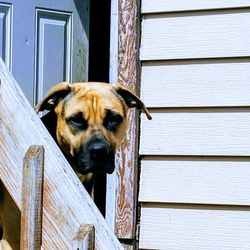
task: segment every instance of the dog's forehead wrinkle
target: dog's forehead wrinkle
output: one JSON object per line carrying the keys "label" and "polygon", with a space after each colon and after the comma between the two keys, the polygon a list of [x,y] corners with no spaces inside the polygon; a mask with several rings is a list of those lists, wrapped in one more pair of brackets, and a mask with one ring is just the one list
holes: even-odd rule
{"label": "dog's forehead wrinkle", "polygon": [[93,105],[89,107],[93,107],[96,111],[97,106],[99,109],[99,106],[112,109],[113,109],[117,108],[113,106],[113,104],[118,102],[121,107],[118,107],[124,109],[124,104],[123,104],[121,99],[113,90],[112,85],[104,83],[95,83],[97,84],[89,83],[78,83],[74,89],[74,94],[75,94],[74,98],[76,103],[80,104],[81,102],[83,105],[87,102],[85,101],[91,101],[89,102]]}
{"label": "dog's forehead wrinkle", "polygon": [[93,91],[97,93],[99,93],[103,95],[107,94],[107,93],[111,92],[112,86],[112,85],[105,83],[98,83],[86,82],[83,82],[79,83],[74,83],[73,86],[73,91],[76,95],[78,94],[82,95],[81,94],[89,93],[87,92]]}

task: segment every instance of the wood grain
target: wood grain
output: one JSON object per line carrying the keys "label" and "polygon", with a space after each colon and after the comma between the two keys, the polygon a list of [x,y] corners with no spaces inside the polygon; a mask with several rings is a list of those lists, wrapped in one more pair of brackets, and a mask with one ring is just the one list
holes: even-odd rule
{"label": "wood grain", "polygon": [[250,1],[248,0],[191,0],[187,1],[171,0],[142,0],[142,8],[141,12],[144,14],[151,13],[159,13],[168,12],[183,11],[200,10],[215,9],[232,8],[249,7],[250,5]]}
{"label": "wood grain", "polygon": [[42,226],[43,204],[44,165],[44,150],[43,146],[31,146],[28,150],[24,157],[23,170],[22,198],[21,221],[21,233],[20,237],[21,243],[21,250],[40,250],[42,245]]}
{"label": "wood grain", "polygon": [[250,35],[250,28],[248,24],[250,21],[250,13],[248,9],[244,10],[240,10],[206,13],[189,13],[184,15],[178,14],[172,16],[168,14],[147,16],[143,19],[142,25],[141,60],[159,60],[205,58],[238,57],[243,57],[250,56],[250,47],[248,43],[248,38]]}
{"label": "wood grain", "polygon": [[152,113],[152,120],[149,124],[143,116],[142,117],[140,149],[140,153],[144,155],[184,155],[217,156],[250,156],[250,135],[249,131],[250,119],[250,110],[248,108],[244,109],[174,109],[156,112]]}
{"label": "wood grain", "polygon": [[142,206],[141,217],[141,226],[139,246],[143,249],[159,249],[184,250],[188,249],[211,250],[229,250],[242,249],[246,250],[250,248],[250,229],[249,225],[250,221],[250,213],[249,208],[236,208],[231,210],[225,207],[219,207],[187,206],[179,206],[173,207],[163,206],[159,207],[149,206]]}
{"label": "wood grain", "polygon": [[201,59],[202,60],[197,60],[162,62],[147,62],[143,63],[142,70],[141,96],[148,107],[154,107],[158,108],[165,107],[214,107],[237,106],[250,106],[250,74],[249,70],[250,66],[250,59],[205,60]]}
{"label": "wood grain", "polygon": [[94,250],[95,248],[95,229],[93,225],[87,224],[82,224],[79,229],[73,243],[72,249],[75,250]]}
{"label": "wood grain", "polygon": [[[135,233],[136,219],[135,221],[136,209],[137,183],[138,151],[138,114],[134,109],[128,113],[128,122],[126,138],[118,154],[116,161],[119,167],[118,180],[118,191],[115,228],[115,231],[118,238],[128,238],[130,239],[135,237]],[[138,1],[134,0],[119,0],[118,10],[119,16],[119,58],[118,81],[122,84],[127,86],[133,91],[138,93],[139,76],[138,71],[139,67],[138,50],[138,38],[139,40],[138,29],[139,22],[138,13]]]}
{"label": "wood grain", "polygon": [[156,160],[158,159],[143,160],[141,170],[139,200],[141,202],[182,203],[210,204],[223,205],[250,205],[250,199],[249,195],[250,191],[250,184],[249,180],[250,176],[250,170],[249,166],[250,162],[250,158],[235,158],[225,157],[221,158],[193,157],[167,157]]}
{"label": "wood grain", "polygon": [[1,157],[0,166],[0,175],[2,181],[15,201],[20,210],[21,204],[22,166],[23,157],[27,150],[32,145],[43,145],[45,149],[44,201],[43,216],[43,237],[42,239],[43,249],[72,249],[73,240],[81,224],[93,224],[96,230],[95,239],[95,249],[122,249],[121,245],[108,226],[81,183],[46,129],[24,96],[20,88],[6,68],[3,62],[0,60],[0,77],[1,81],[0,90],[0,153]]}

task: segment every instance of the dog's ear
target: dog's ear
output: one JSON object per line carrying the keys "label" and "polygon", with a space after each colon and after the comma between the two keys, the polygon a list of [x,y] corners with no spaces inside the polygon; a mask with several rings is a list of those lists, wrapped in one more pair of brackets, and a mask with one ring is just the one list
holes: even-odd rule
{"label": "dog's ear", "polygon": [[66,82],[63,82],[53,87],[39,104],[35,107],[35,111],[38,112],[46,110],[52,110],[56,107],[60,100],[70,93],[71,89],[71,85],[70,84]]}
{"label": "dog's ear", "polygon": [[120,95],[125,102],[128,107],[130,108],[134,108],[134,107],[138,109],[139,110],[143,110],[149,120],[153,119],[152,118],[148,110],[145,105],[140,98],[131,92],[128,88],[124,86],[119,84],[115,84],[114,86],[116,93]]}

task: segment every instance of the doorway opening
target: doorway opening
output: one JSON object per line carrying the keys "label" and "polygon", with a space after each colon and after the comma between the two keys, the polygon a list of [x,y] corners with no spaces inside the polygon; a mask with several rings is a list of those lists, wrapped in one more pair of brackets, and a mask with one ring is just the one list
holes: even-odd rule
{"label": "doorway opening", "polygon": [[[90,22],[89,31],[89,81],[109,82],[109,68],[110,34],[110,20],[111,0],[104,0],[100,1],[96,0],[90,0],[90,17],[89,24]],[[94,194],[94,199],[97,206],[103,215],[105,217],[106,197],[106,174],[97,174],[96,176]]]}

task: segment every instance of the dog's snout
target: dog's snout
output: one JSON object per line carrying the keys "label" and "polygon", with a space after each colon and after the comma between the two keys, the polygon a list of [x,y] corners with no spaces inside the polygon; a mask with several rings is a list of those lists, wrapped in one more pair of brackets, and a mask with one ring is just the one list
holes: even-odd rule
{"label": "dog's snout", "polygon": [[95,143],[89,146],[89,152],[90,156],[93,160],[102,161],[106,161],[108,157],[109,153],[109,151],[108,146],[103,143],[99,142]]}
{"label": "dog's snout", "polygon": [[81,146],[81,147],[76,153],[78,161],[78,171],[82,173],[97,172],[102,172],[110,174],[114,171],[115,165],[115,149],[113,145],[108,142],[108,141],[101,137],[94,137],[85,144]]}

